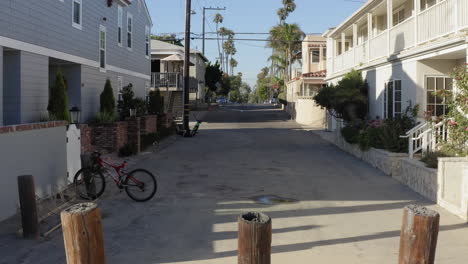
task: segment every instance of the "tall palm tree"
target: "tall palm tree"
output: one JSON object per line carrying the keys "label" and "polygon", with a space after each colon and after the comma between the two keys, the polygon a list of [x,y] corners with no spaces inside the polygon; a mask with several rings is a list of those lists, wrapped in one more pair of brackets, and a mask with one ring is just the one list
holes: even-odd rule
{"label": "tall palm tree", "polygon": [[232,58],[231,58],[229,62],[231,67],[231,75],[234,75],[234,70],[238,65],[238,61],[236,59]]}
{"label": "tall palm tree", "polygon": [[[236,51],[233,39],[235,34],[233,31],[222,26],[219,30],[219,34],[222,38],[222,47],[223,53],[222,51],[223,63],[223,69],[224,67],[226,73],[229,73],[229,55],[233,55],[237,52]],[[227,38],[226,43],[225,41],[225,37]]]}
{"label": "tall palm tree", "polygon": [[279,17],[282,25],[284,22],[290,14],[291,13],[295,11],[296,7],[294,0],[282,0],[283,7],[281,8],[277,11],[277,14]]}
{"label": "tall palm tree", "polygon": [[216,13],[218,14],[215,14],[213,21],[216,25],[217,39],[218,50],[218,54],[220,54],[220,58],[221,64],[222,66],[222,62],[221,49],[219,39],[219,32],[218,27],[219,29],[219,24],[223,23],[224,18],[223,17],[220,13]]}

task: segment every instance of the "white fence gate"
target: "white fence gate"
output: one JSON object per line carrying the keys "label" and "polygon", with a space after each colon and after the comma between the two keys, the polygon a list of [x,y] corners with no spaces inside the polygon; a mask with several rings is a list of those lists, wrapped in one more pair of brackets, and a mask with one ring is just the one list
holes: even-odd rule
{"label": "white fence gate", "polygon": [[80,157],[81,151],[81,139],[80,134],[81,136],[80,129],[75,125],[73,124],[68,126],[67,132],[66,137],[67,135],[67,142],[66,146],[67,156],[67,170],[68,180],[70,183],[73,182],[73,178],[77,171],[81,169],[81,161]]}

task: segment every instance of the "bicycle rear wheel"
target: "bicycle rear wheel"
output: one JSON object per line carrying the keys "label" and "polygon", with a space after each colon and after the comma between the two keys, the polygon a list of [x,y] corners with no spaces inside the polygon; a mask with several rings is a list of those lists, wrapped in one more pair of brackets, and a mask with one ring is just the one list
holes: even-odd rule
{"label": "bicycle rear wheel", "polygon": [[[86,169],[80,169],[76,174],[74,178],[74,184],[75,190],[79,197],[86,200],[94,200],[102,195],[105,189],[105,179],[102,173],[89,171],[91,175],[90,182],[86,183],[84,178]],[[88,191],[94,191],[96,195],[93,195]]]}
{"label": "bicycle rear wheel", "polygon": [[132,199],[138,202],[142,202],[150,200],[155,194],[157,190],[157,183],[156,179],[153,174],[146,170],[142,169],[137,169],[127,174],[124,182],[125,190],[128,196]]}

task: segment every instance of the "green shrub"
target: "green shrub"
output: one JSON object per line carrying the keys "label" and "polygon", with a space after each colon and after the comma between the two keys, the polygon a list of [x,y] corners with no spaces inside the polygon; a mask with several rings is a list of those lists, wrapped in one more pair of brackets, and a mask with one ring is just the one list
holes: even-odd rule
{"label": "green shrub", "polygon": [[127,143],[119,149],[119,153],[118,153],[120,157],[128,157],[136,154],[137,152],[137,146],[135,144]]}
{"label": "green shrub", "polygon": [[441,157],[451,157],[455,155],[453,155],[443,151],[437,151],[435,152],[429,152],[423,155],[423,156],[421,159],[421,161],[425,163],[427,167],[432,168],[438,168],[438,158]]}
{"label": "green shrub", "polygon": [[135,98],[133,101],[133,104],[136,110],[136,115],[139,117],[143,116],[147,114],[147,105],[144,99],[139,98]]}
{"label": "green shrub", "polygon": [[105,85],[104,89],[100,96],[100,112],[111,113],[115,113],[115,99],[111,83],[109,79],[107,79]]}
{"label": "green shrub", "polygon": [[151,91],[149,94],[148,111],[150,114],[157,115],[163,114],[163,103],[160,91],[158,89],[155,91]]}
{"label": "green shrub", "polygon": [[92,121],[92,123],[97,124],[111,124],[117,121],[118,119],[118,117],[116,113],[114,112],[111,113],[107,112],[98,112]]}
{"label": "green shrub", "polygon": [[341,134],[345,140],[347,142],[351,144],[355,144],[359,142],[360,127],[354,124],[350,123],[341,129]]}
{"label": "green shrub", "polygon": [[56,75],[55,83],[52,86],[50,90],[50,95],[47,109],[50,117],[54,117],[55,120],[60,120],[71,121],[70,114],[68,108],[68,102],[67,89],[66,82],[60,68],[58,68]]}

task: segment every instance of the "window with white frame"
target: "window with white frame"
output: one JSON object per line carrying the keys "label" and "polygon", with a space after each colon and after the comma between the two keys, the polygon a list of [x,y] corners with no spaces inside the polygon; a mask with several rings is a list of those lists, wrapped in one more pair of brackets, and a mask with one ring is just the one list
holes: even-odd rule
{"label": "window with white frame", "polygon": [[121,48],[122,47],[123,37],[123,10],[122,6],[118,5],[118,44]]}
{"label": "window with white frame", "polygon": [[437,1],[435,0],[420,0],[420,10],[422,11],[427,9],[431,7],[437,3]]}
{"label": "window with white frame", "polygon": [[405,11],[404,7],[402,7],[395,9],[393,12],[393,26],[395,26],[401,23],[405,20]]}
{"label": "window with white frame", "polygon": [[146,26],[145,29],[145,54],[146,58],[149,58],[150,52],[150,30],[149,26]]}
{"label": "window with white frame", "polygon": [[133,39],[133,17],[129,12],[127,15],[127,47],[128,49],[132,49],[133,45],[132,41]]}
{"label": "window with white frame", "polygon": [[320,49],[318,48],[314,48],[309,51],[311,51],[310,55],[311,53],[311,63],[319,63],[320,61]]}
{"label": "window with white frame", "polygon": [[100,67],[101,69],[105,69],[106,67],[106,29],[105,27],[101,25],[100,28],[99,50],[99,57]]}
{"label": "window with white frame", "polygon": [[449,111],[448,106],[452,98],[450,93],[443,93],[446,91],[453,91],[453,79],[449,77],[441,76],[427,76],[426,79],[426,91],[427,95],[426,108],[427,113],[431,114],[431,116],[441,116],[446,115]]}
{"label": "window with white frame", "polygon": [[82,29],[82,0],[72,0],[72,26],[78,29]]}
{"label": "window with white frame", "polygon": [[384,110],[383,114],[384,118],[397,118],[402,116],[402,91],[401,80],[394,80],[386,83],[384,93],[384,105],[383,103]]}

